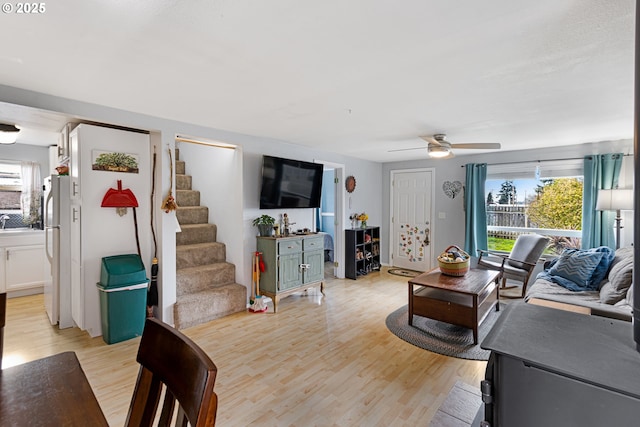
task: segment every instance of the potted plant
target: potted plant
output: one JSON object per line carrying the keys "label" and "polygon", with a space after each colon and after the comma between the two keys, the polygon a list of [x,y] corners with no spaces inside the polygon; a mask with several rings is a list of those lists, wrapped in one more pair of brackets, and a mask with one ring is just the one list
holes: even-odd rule
{"label": "potted plant", "polygon": [[253,220],[253,225],[258,227],[259,231],[261,237],[268,237],[272,235],[273,226],[275,223],[275,218],[265,214]]}

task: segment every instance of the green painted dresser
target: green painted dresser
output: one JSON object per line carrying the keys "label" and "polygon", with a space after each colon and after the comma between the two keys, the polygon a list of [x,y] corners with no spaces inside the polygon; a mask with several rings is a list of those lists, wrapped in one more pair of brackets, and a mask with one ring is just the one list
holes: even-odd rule
{"label": "green painted dresser", "polygon": [[262,253],[265,269],[260,276],[260,293],[272,298],[274,305],[274,312],[276,312],[279,299],[307,288],[319,286],[324,295],[324,257],[323,236],[311,234],[282,237],[257,237],[257,251]]}

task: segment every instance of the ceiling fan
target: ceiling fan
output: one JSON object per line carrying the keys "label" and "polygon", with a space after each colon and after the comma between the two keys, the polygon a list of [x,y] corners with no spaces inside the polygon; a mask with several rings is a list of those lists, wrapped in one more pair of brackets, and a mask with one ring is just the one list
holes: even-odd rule
{"label": "ceiling fan", "polygon": [[[446,138],[446,134],[435,134],[432,136],[422,136],[420,137],[428,143],[427,149],[429,157],[438,158],[450,158],[454,156],[452,150],[453,149],[500,149],[501,145],[498,143],[450,143]],[[424,149],[424,147],[417,147],[415,148],[389,150],[389,152],[415,150],[420,149]]]}

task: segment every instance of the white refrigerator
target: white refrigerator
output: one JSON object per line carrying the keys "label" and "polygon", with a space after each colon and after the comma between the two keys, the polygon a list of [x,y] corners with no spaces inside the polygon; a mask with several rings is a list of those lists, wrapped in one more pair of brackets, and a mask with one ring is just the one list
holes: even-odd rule
{"label": "white refrigerator", "polygon": [[45,250],[44,299],[46,311],[52,325],[58,325],[60,329],[67,328],[74,326],[71,314],[70,239],[70,225],[69,208],[70,204],[69,177],[53,175],[46,178],[44,184],[44,202]]}

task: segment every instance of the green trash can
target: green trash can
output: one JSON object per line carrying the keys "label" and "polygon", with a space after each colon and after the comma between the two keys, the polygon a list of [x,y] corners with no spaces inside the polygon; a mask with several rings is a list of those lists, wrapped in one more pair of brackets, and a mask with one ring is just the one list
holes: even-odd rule
{"label": "green trash can", "polygon": [[146,276],[144,265],[138,254],[129,254],[102,258],[101,280],[97,285],[99,292],[102,332],[103,339],[107,344],[111,344],[127,340],[141,335],[143,330],[146,316],[146,306],[147,290],[149,281]]}

